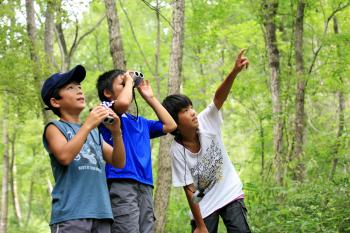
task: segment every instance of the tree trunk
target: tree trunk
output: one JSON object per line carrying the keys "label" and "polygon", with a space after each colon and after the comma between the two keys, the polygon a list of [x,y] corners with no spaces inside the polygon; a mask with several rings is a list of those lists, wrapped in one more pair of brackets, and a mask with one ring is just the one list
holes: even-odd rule
{"label": "tree trunk", "polygon": [[25,226],[28,226],[31,216],[32,207],[32,203],[34,190],[34,179],[32,176],[30,179],[30,187],[29,194],[27,202],[28,206],[27,216],[26,217]]}
{"label": "tree trunk", "polygon": [[265,135],[263,125],[263,120],[260,116],[259,119],[259,134],[261,150],[261,172],[260,174],[263,179],[265,167]]}
{"label": "tree trunk", "polygon": [[15,127],[12,139],[11,140],[11,154],[12,154],[11,158],[11,162],[10,166],[11,174],[10,179],[12,198],[14,211],[16,219],[19,225],[21,224],[22,216],[21,208],[20,207],[20,203],[18,197],[17,185],[16,178],[16,170],[17,172],[16,165],[16,155],[15,148],[16,142],[17,128]]}
{"label": "tree trunk", "polygon": [[34,4],[32,0],[26,0],[26,16],[27,28],[27,32],[29,39],[29,45],[30,57],[33,64],[33,70],[35,85],[38,91],[36,92],[38,93],[37,97],[41,104],[42,108],[42,114],[44,118],[45,123],[46,122],[48,121],[48,117],[47,113],[44,109],[45,104],[43,102],[39,93],[40,93],[41,87],[41,78],[42,76],[40,71],[42,70],[37,49],[37,33],[35,23],[35,19],[34,14],[35,16]]}
{"label": "tree trunk", "polygon": [[274,149],[275,157],[274,161],[276,169],[275,179],[278,184],[281,185],[283,181],[283,147],[283,122],[280,95],[279,60],[280,60],[278,47],[277,45],[276,32],[275,17],[277,13],[278,3],[277,1],[264,1],[263,5],[264,19],[264,23],[266,40],[266,44],[268,52],[270,71],[270,89],[272,96],[272,103],[274,122]]}
{"label": "tree trunk", "polygon": [[[342,78],[340,75],[339,79],[341,84],[339,90],[337,91],[338,103],[338,130],[335,143],[334,148],[332,155],[333,156],[332,163],[332,167],[329,175],[329,179],[332,180],[334,176],[338,162],[338,153],[342,146],[342,139],[344,131],[345,122],[344,118],[345,104],[343,88],[344,83]],[[339,31],[338,24],[336,16],[333,17],[333,21],[334,33],[339,35]],[[338,50],[339,52],[339,47]]]}
{"label": "tree trunk", "polygon": [[44,46],[46,61],[47,70],[50,75],[54,70],[54,68],[58,69],[57,63],[56,65],[55,63],[53,54],[54,36],[54,26],[55,28],[54,21],[54,14],[55,6],[53,2],[49,0],[47,4],[47,8],[45,14],[45,23],[44,42]]}
{"label": "tree trunk", "polygon": [[161,80],[159,74],[159,67],[160,49],[160,42],[161,44],[160,31],[160,9],[159,0],[156,0],[156,9],[157,33],[156,44],[155,63],[155,77],[157,88],[157,97],[160,101],[161,96],[160,89],[161,88],[160,85]]}
{"label": "tree trunk", "polygon": [[296,69],[297,85],[296,89],[295,110],[295,120],[294,124],[295,128],[295,145],[294,156],[298,161],[297,166],[294,172],[295,176],[298,181],[303,181],[304,177],[305,170],[304,165],[301,160],[303,149],[304,127],[305,115],[304,111],[305,99],[305,87],[304,72],[303,49],[303,34],[304,12],[305,4],[303,0],[299,0],[297,8],[295,27],[295,49]]}
{"label": "tree trunk", "polygon": [[[165,228],[166,218],[166,213],[168,206],[171,188],[171,160],[169,150],[172,139],[170,135],[160,138],[160,146],[158,162],[158,176],[156,185],[155,200],[155,212],[157,220],[155,230],[158,233],[163,233]],[[173,19],[173,33],[169,66],[169,71],[168,94],[172,94],[179,93],[180,89],[182,66],[184,27],[184,18],[185,4],[184,0],[174,0]]]}
{"label": "tree trunk", "polygon": [[124,54],[122,38],[120,30],[120,26],[116,5],[114,0],[105,0],[106,13],[109,31],[110,52],[112,57],[114,67],[117,68],[125,70],[125,68],[126,62],[124,58]]}
{"label": "tree trunk", "polygon": [[[6,233],[7,231],[8,208],[8,192],[9,168],[9,146],[8,125],[8,113],[9,109],[8,102],[6,101],[4,102],[4,106],[3,113],[4,113],[3,120],[3,143],[4,147],[3,162],[3,169],[2,174],[3,172],[2,181],[1,203],[0,224],[0,233]],[[4,99],[6,100],[6,91],[5,93],[5,97]]]}

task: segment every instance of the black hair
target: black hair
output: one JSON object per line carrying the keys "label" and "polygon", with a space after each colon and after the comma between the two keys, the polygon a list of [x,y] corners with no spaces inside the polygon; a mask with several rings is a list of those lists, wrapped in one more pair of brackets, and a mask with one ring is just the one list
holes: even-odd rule
{"label": "black hair", "polygon": [[118,77],[120,75],[122,75],[126,72],[123,70],[118,69],[114,69],[104,73],[99,76],[97,81],[96,86],[98,93],[99,99],[102,101],[111,101],[104,95],[104,91],[106,90],[113,91],[113,83],[114,79]]}
{"label": "black hair", "polygon": [[[178,114],[183,108],[187,108],[188,106],[192,106],[192,102],[189,97],[185,96],[187,95],[177,94],[167,96],[163,101],[162,104],[164,107],[169,113],[177,124],[179,123],[178,120]],[[180,135],[178,129],[170,133],[176,137],[179,137]]]}
{"label": "black hair", "polygon": [[[59,92],[62,87],[57,87],[53,90],[51,98],[53,98],[57,100],[61,99],[62,98],[59,94]],[[52,106],[50,102],[49,101],[48,109],[53,111],[53,113],[59,117],[61,117],[61,112],[60,114],[59,108],[56,108]]]}

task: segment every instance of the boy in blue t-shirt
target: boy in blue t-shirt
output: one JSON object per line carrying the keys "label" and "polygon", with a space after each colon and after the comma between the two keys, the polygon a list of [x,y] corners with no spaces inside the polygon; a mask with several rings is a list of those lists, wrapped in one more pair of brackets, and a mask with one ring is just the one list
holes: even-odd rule
{"label": "boy in blue t-shirt", "polygon": [[[112,226],[112,233],[139,232],[153,232],[154,219],[153,204],[153,183],[151,153],[150,139],[161,136],[176,129],[176,123],[154,95],[148,80],[142,81],[137,88],[142,97],[152,108],[158,117],[158,121],[149,120],[139,116],[134,116],[126,112],[133,99],[133,89],[135,84],[133,78],[131,77],[132,71],[125,71],[116,69],[103,73],[98,79],[97,84],[98,94],[101,101],[114,101],[112,108],[120,117],[126,156],[126,166],[122,169],[118,169],[107,165],[106,170],[107,180],[109,185],[111,202],[115,221]],[[110,132],[104,125],[100,125],[100,130],[105,140],[112,145],[114,144],[110,139]],[[140,83],[136,82],[136,85]]]}
{"label": "boy in blue t-shirt", "polygon": [[[86,120],[82,125],[79,115],[85,106],[85,99],[80,84],[84,79],[86,72],[83,66],[79,65],[65,73],[57,73],[48,78],[43,85],[41,95],[44,102],[61,120],[48,123],[45,127],[43,135],[43,142],[46,149],[49,153],[55,184],[52,194],[52,209],[50,225],[51,232],[98,233],[110,233],[111,224],[113,220],[105,174],[105,162],[122,169],[125,165],[125,153],[121,133],[119,117],[111,110],[102,106],[98,106],[92,109]],[[114,148],[104,142],[96,127],[108,116],[114,118],[114,123],[105,125],[111,132]]]}

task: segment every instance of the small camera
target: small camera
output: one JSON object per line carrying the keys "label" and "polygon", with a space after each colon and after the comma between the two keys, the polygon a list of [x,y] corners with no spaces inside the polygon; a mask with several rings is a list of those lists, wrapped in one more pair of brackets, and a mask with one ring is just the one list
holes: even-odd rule
{"label": "small camera", "polygon": [[107,116],[103,121],[103,123],[109,124],[113,124],[114,122],[114,118],[111,116]]}
{"label": "small camera", "polygon": [[205,195],[204,191],[200,190],[196,190],[192,197],[192,202],[194,203],[198,203],[202,200]]}
{"label": "small camera", "polygon": [[134,88],[139,86],[143,80],[144,79],[144,75],[141,72],[133,71],[134,72],[130,72],[131,77],[133,78],[134,84]]}
{"label": "small camera", "polygon": [[[112,116],[107,116],[103,121],[103,123],[109,124],[113,124],[115,120],[114,119]],[[101,103],[101,107],[102,105],[103,107],[108,108],[112,107],[112,106],[114,102],[115,101],[107,102],[109,101],[104,101]]]}

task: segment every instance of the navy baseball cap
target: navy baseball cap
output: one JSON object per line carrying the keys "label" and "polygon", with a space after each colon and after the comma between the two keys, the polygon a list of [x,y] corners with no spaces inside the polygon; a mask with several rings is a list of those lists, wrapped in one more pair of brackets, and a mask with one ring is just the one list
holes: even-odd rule
{"label": "navy baseball cap", "polygon": [[86,72],[85,68],[81,65],[77,65],[72,69],[64,73],[57,73],[50,76],[44,83],[41,90],[41,96],[44,102],[49,108],[51,107],[50,100],[52,98],[53,92],[54,90],[74,81],[78,83],[82,82],[85,78]]}

